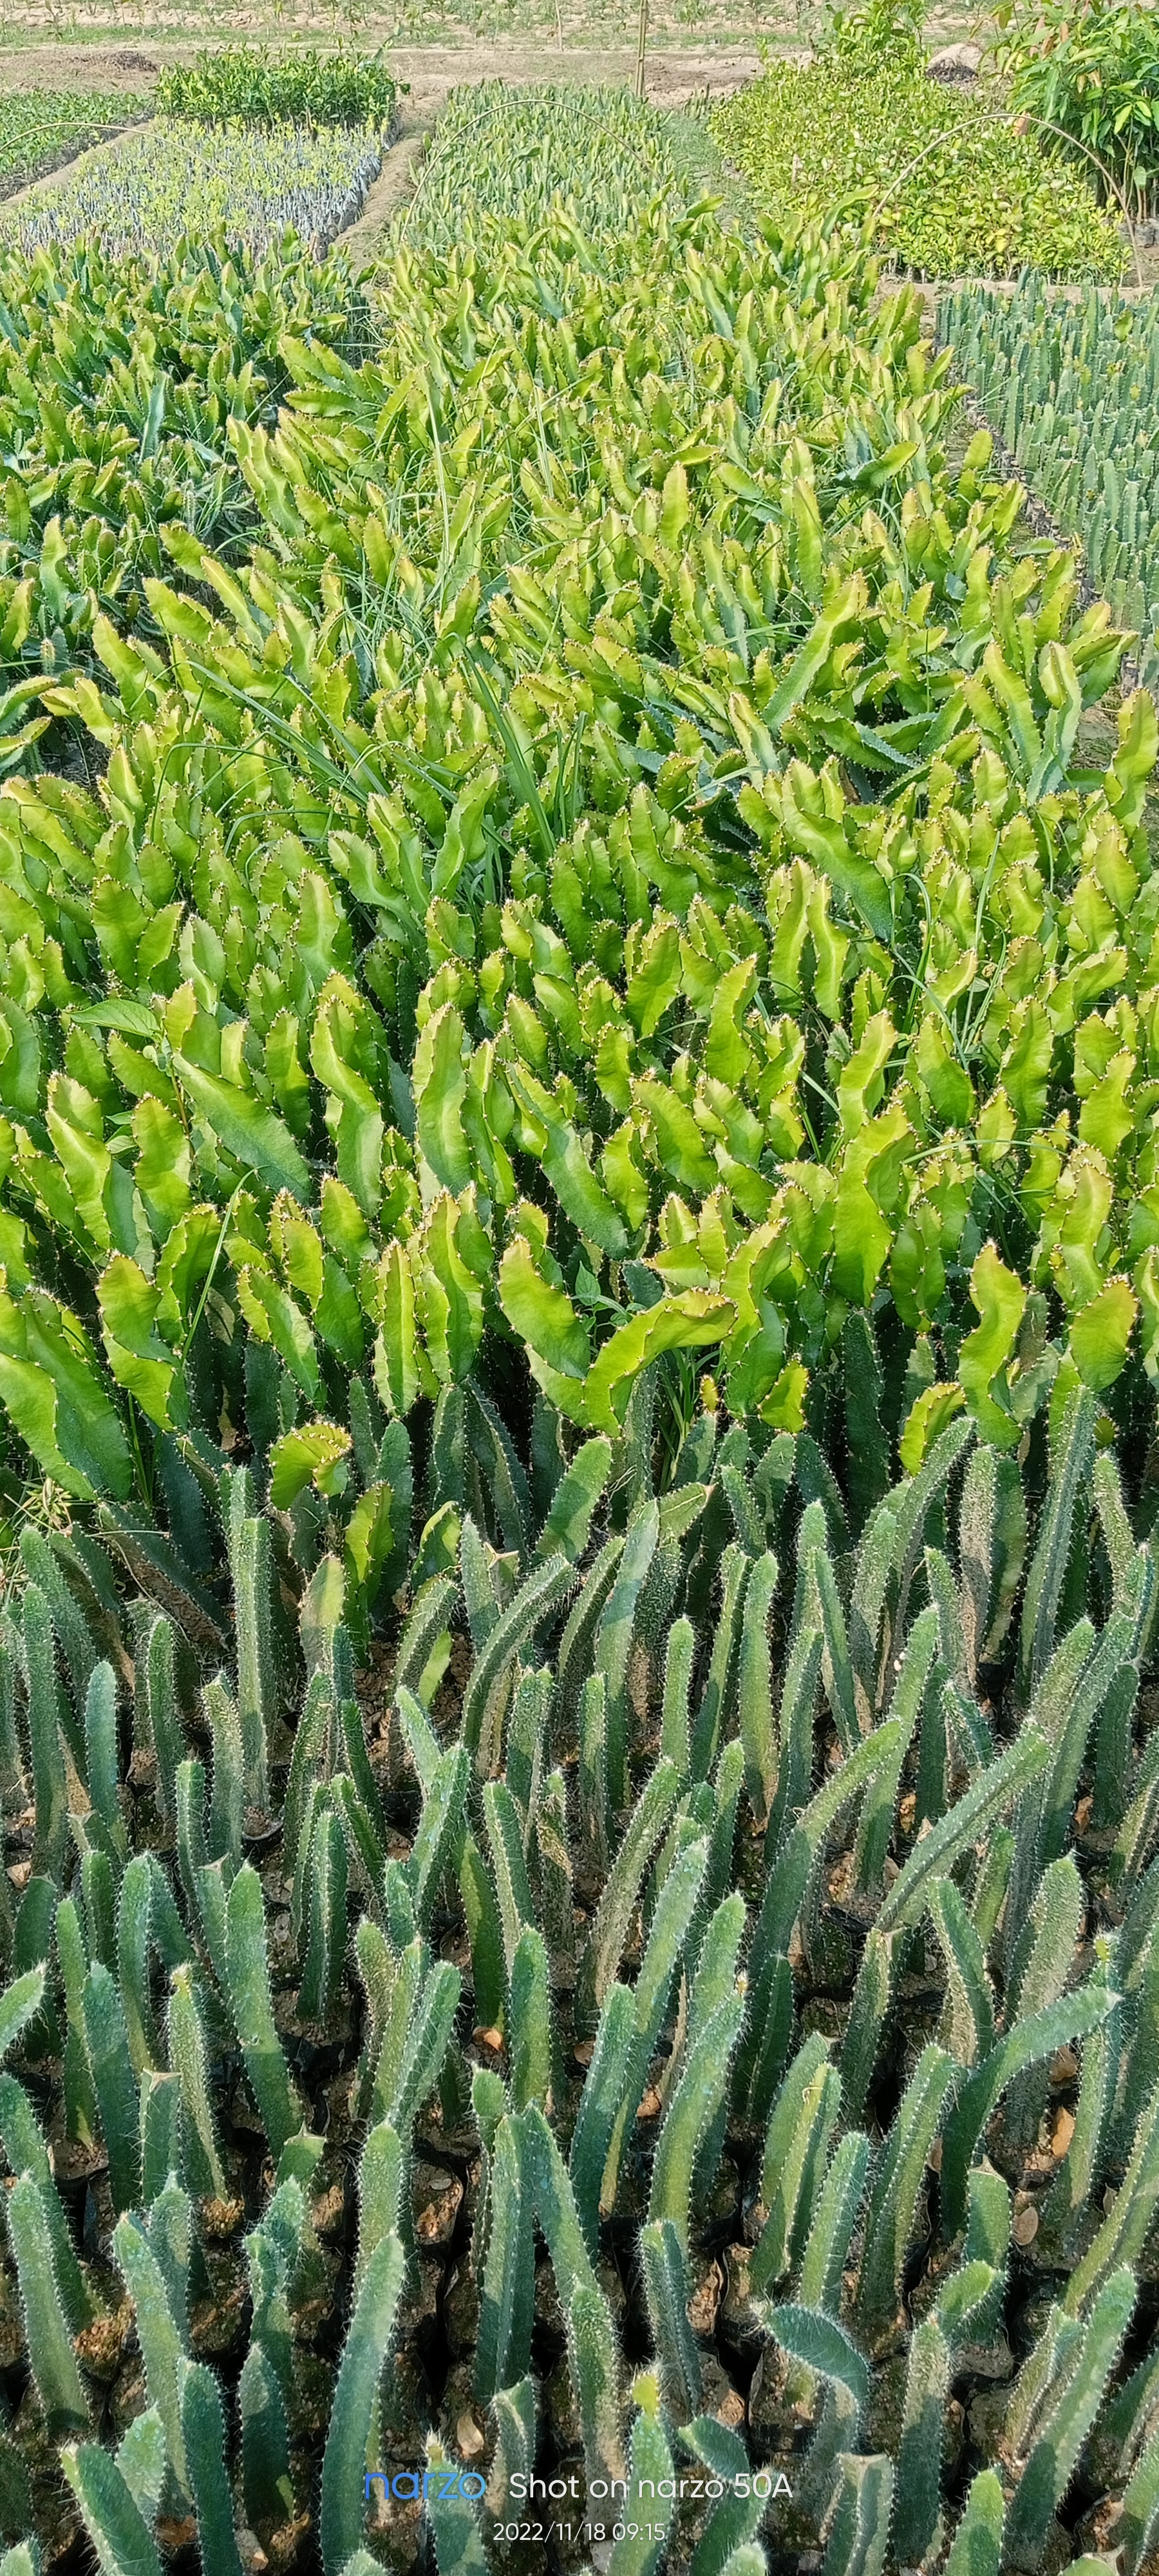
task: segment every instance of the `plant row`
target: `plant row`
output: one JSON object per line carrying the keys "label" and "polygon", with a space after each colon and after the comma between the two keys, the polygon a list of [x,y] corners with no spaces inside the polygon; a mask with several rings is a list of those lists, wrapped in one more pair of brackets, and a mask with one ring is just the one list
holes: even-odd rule
{"label": "plant row", "polygon": [[0,423],[10,465],[3,487],[3,674],[5,767],[26,756],[19,739],[30,714],[36,674],[69,671],[85,653],[98,611],[131,630],[146,613],[141,578],[170,568],[160,530],[172,521],[231,558],[256,516],[227,434],[229,419],[272,429],[289,380],[278,348],[283,335],[321,334],[329,347],[355,358],[367,343],[370,311],[344,270],[283,242],[261,259],[193,243],[165,260],[111,257],[98,240],[86,239],[67,250],[44,250],[32,262],[13,250],[0,254],[0,290],[9,324],[0,347]]}
{"label": "plant row", "polygon": [[157,644],[94,618],[100,674],[51,685],[43,705],[108,760],[103,780],[12,778],[3,795],[5,1267],[0,1393],[32,1456],[75,1494],[147,1499],[152,1436],[218,1417],[248,1334],[283,1354],[324,1476],[347,1447],[346,1376],[371,1356],[382,1398],[398,1416],[483,1366],[536,1382],[580,1429],[616,1431],[638,1372],[664,1347],[710,1352],[732,1411],[795,1429],[825,1394],[846,1315],[889,1301],[896,1366],[920,1371],[903,1434],[909,1464],[956,1409],[1011,1446],[1053,1369],[1112,1396],[1127,1430],[1151,1369],[1159,1317],[1150,1141],[1153,901],[1142,812],[1156,744],[1149,700],[1132,700],[1104,776],[1077,769],[1080,718],[1116,673],[1124,642],[1102,608],[1077,617],[1069,557],[995,565],[1019,499],[987,479],[985,440],[951,479],[935,444],[952,404],[905,295],[868,319],[808,243],[790,285],[783,250],[655,211],[628,281],[607,279],[575,236],[397,261],[375,359],[282,341],[297,392],[277,437],[234,418],[230,443],[265,526],[240,573],[167,523],[174,578],[143,583]]}
{"label": "plant row", "polygon": [[897,268],[922,277],[1015,276],[1029,264],[1057,278],[1119,278],[1126,260],[1116,206],[1100,207],[1087,167],[1060,156],[1057,144],[1031,117],[1016,121],[1004,87],[991,79],[960,90],[928,78],[920,33],[921,11],[886,4],[837,12],[829,37],[810,61],[770,60],[757,80],[713,111],[711,123],[717,141],[753,187],[758,202],[783,221],[795,215],[866,223],[875,246]]}
{"label": "plant row", "polygon": [[[520,1455],[479,1389],[446,1394],[420,1446],[361,1389],[365,1473],[390,1473],[406,1615],[385,1690],[358,1704],[338,1559],[321,1557],[291,1620],[276,1449],[238,1469],[204,1438],[182,1445],[187,1484],[227,1580],[237,1659],[215,1673],[226,1630],[154,1572],[129,1628],[96,1543],[25,1535],[18,1606],[0,1629],[0,1776],[25,1861],[5,1925],[0,2141],[11,2179],[3,2214],[31,2377],[0,2441],[0,2516],[63,2547],[79,2521],[111,2576],[156,2569],[174,2533],[207,2570],[241,2570],[241,2533],[283,2567],[316,2540],[325,2573],[414,2564],[425,2529],[441,2572],[544,2564],[528,2523],[555,2520],[554,2565],[645,2572],[668,2563],[760,2576],[762,2527],[780,2553],[826,2541],[830,2576],[905,2566],[1034,2571],[1110,2531],[1132,2576],[1159,2528],[1159,2369],[1148,2343],[1159,2133],[1153,2076],[1159,1937],[1155,1737],[1134,1716],[1156,1601],[1153,1555],[1136,1544],[1089,1394],[1035,1418],[1027,1473],[960,1423],[853,1528],[832,1473],[807,1435],[749,1435],[702,1405],[654,1491],[670,1384],[663,1363],[638,1384],[621,1437],[592,1436],[566,1462],[567,1424],[544,1402]],[[582,2506],[521,2506],[535,2473]],[[849,1376],[854,1405],[874,1367],[867,1342]],[[271,1423],[284,1370],[265,1366]]]}
{"label": "plant row", "polygon": [[131,255],[144,240],[161,252],[219,236],[233,248],[243,244],[260,256],[290,230],[312,249],[321,251],[359,212],[382,159],[382,132],[377,126],[313,129],[305,125],[203,127],[161,116],[123,137],[12,211],[0,223],[0,238],[29,259],[42,249],[97,238],[111,254]]}
{"label": "plant row", "polygon": [[1080,538],[1090,581],[1141,637],[1140,676],[1153,682],[1157,668],[1155,637],[1159,616],[1159,487],[1155,480],[1159,430],[1159,309],[1154,298],[1130,305],[1092,290],[1079,305],[1058,301],[1038,277],[1028,276],[1009,297],[980,288],[962,289],[944,302],[938,327],[1001,437],[1063,530]]}
{"label": "plant row", "polygon": [[275,55],[265,46],[237,45],[203,51],[190,63],[164,67],[157,85],[156,102],[162,116],[210,124],[343,126],[389,128],[394,120],[398,94],[395,82],[378,56],[359,56],[342,48],[324,51],[308,46]]}
{"label": "plant row", "polygon": [[1137,0],[1112,0],[1105,6],[1086,0],[1073,9],[1062,0],[1033,0],[1032,7],[1006,0],[996,13],[1000,31],[994,52],[1009,82],[1013,107],[1043,119],[1070,141],[1078,166],[1084,165],[1109,204],[1122,203],[1136,222],[1155,209],[1159,179],[1159,72],[1150,11]]}
{"label": "plant row", "polygon": [[126,92],[35,90],[6,90],[0,100],[0,197],[8,195],[144,112],[145,99]]}
{"label": "plant row", "polygon": [[[0,2096],[12,2357],[0,2478],[14,2576],[85,2529],[110,2576],[154,2576],[162,2551],[288,2567],[600,2568],[758,2576],[772,2552],[824,2550],[827,2576],[1055,2568],[1114,2537],[1133,2576],[1156,2540],[1155,1738],[1141,1684],[1154,1626],[1152,1384],[1159,1331],[1151,701],[1130,698],[1099,770],[1084,746],[1129,640],[1050,549],[1027,553],[985,437],[950,464],[958,399],[909,290],[884,301],[863,239],[721,220],[700,200],[705,155],[639,108],[550,94],[467,104],[474,208],[454,237],[441,162],[369,304],[341,265],[52,250],[6,268],[8,778],[0,795],[0,1372],[14,1556],[0,1644],[0,1791],[9,1824]],[[531,2474],[567,2485],[551,2542],[518,2539]]]}
{"label": "plant row", "polygon": [[[650,114],[625,89],[567,86],[548,93],[537,87],[511,88],[496,81],[455,88],[443,108],[423,157],[416,186],[395,229],[395,238],[409,247],[444,254],[480,235],[493,245],[509,221],[523,229],[552,221],[558,239],[598,237],[600,272],[616,261],[617,239],[621,239],[629,267],[641,210],[652,199],[678,211],[710,187],[689,186],[688,146],[707,148],[711,180],[720,179],[719,157],[695,120]],[[471,171],[471,186],[464,187],[464,169]]]}

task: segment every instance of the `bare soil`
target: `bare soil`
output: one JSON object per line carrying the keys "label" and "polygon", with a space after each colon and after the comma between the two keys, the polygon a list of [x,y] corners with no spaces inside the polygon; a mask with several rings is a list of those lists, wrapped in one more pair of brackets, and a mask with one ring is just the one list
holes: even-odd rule
{"label": "bare soil", "polygon": [[161,67],[157,55],[125,47],[109,50],[95,46],[34,42],[17,49],[8,44],[0,52],[0,88],[15,91],[42,89],[65,91],[94,89],[107,92],[146,93],[152,88]]}
{"label": "bare soil", "polygon": [[362,212],[357,221],[339,236],[338,245],[347,253],[354,268],[371,259],[378,248],[384,229],[413,185],[425,143],[426,129],[413,129],[403,135],[385,156],[380,174],[369,190]]}
{"label": "bare soil", "polygon": [[[498,77],[513,84],[561,80],[589,83],[631,84],[635,74],[635,48],[624,45],[557,46],[517,40],[437,46],[390,45],[390,67],[410,91],[401,101],[403,132],[428,126],[451,88]],[[0,88],[102,89],[147,94],[166,64],[190,58],[200,49],[197,41],[171,42],[167,39],[157,45],[104,47],[97,44],[34,41],[0,48]],[[745,47],[681,47],[679,51],[649,53],[648,92],[658,102],[675,106],[706,90],[723,95],[752,78],[761,65],[756,41]]]}

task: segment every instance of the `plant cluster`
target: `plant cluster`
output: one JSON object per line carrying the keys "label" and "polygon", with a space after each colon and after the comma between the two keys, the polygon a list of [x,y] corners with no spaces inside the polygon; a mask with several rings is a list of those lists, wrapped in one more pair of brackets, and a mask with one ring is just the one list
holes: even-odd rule
{"label": "plant cluster", "polygon": [[847,28],[842,17],[831,44],[810,62],[769,61],[758,79],[714,111],[711,124],[719,144],[751,183],[759,202],[783,220],[803,211],[813,220],[841,215],[869,222],[873,241],[895,266],[919,276],[1016,275],[1028,265],[1061,278],[1119,278],[1126,258],[1114,210],[1100,208],[1093,185],[1034,131],[1016,131],[1008,99],[991,83],[958,92],[926,77],[923,60],[887,7],[879,27],[871,11]]}
{"label": "plant cluster", "polygon": [[[638,1383],[622,1435],[590,1437],[565,1461],[565,1422],[545,1403],[521,1456],[477,1388],[445,1394],[421,1451],[363,1388],[359,1414],[400,1507],[394,1535],[409,1604],[384,1696],[359,1706],[338,1560],[323,1556],[288,1625],[278,1442],[238,1469],[204,1436],[184,1447],[189,1493],[228,1588],[236,1661],[212,1592],[195,1601],[160,1565],[128,1630],[97,1543],[25,1533],[18,1609],[0,1628],[2,1792],[32,1857],[4,1923],[0,2145],[11,2179],[3,2211],[31,2378],[0,2440],[0,2519],[65,2544],[75,2516],[111,2576],[157,2575],[159,2537],[177,2527],[208,2576],[239,2568],[242,2529],[284,2567],[315,2533],[325,2576],[416,2564],[422,2470],[438,2575],[542,2565],[520,2497],[535,2466],[587,2501],[557,2524],[556,2566],[587,2565],[589,2524],[615,2576],[680,2564],[758,2576],[773,2469],[778,2550],[827,2539],[831,2576],[937,2563],[978,2576],[1066,2563],[1058,2508],[1114,2499],[1123,2568],[1137,2576],[1159,2529],[1159,2368],[1136,2327],[1159,2180],[1154,2038],[1159,1969],[1157,1741],[1134,1724],[1157,1587],[1086,1391],[1033,1425],[1031,1473],[952,1423],[917,1474],[891,1486],[871,1336],[848,1353],[862,1492],[847,1504],[815,1443],[696,1412],[659,1493],[661,1370]],[[79,2188],[95,2214],[80,2240],[70,2210]]]}
{"label": "plant cluster", "polygon": [[1010,84],[1012,104],[1058,128],[1072,140],[1109,202],[1116,203],[1116,190],[1125,196],[1136,219],[1146,216],[1159,202],[1159,57],[1152,9],[1136,0],[1046,0],[1026,9],[1007,0],[995,11],[1001,33],[994,54]]}
{"label": "plant cluster", "polygon": [[817,48],[819,56],[844,64],[858,78],[865,78],[872,68],[906,68],[912,71],[923,67],[925,58],[922,37],[925,15],[921,0],[848,0],[848,4],[828,9]]}
{"label": "plant cluster", "polygon": [[144,113],[145,101],[124,92],[23,90],[5,90],[0,100],[0,197],[10,194],[37,176]]}
{"label": "plant cluster", "polygon": [[322,51],[312,46],[275,54],[265,47],[242,45],[203,51],[191,63],[166,66],[157,84],[157,107],[165,117],[190,119],[199,124],[239,123],[250,126],[392,127],[397,103],[397,85],[378,56],[365,57],[342,50]]}
{"label": "plant cluster", "polygon": [[[93,476],[72,393],[21,414],[6,505],[25,552],[0,572],[13,668],[39,630],[52,528],[74,506],[106,587],[60,622],[36,705],[16,680],[0,820],[0,1370],[13,1546],[0,1640],[0,1790],[17,1877],[0,1877],[4,2275],[29,2373],[0,2439],[3,2576],[86,2531],[108,2576],[158,2576],[163,2549],[240,2576],[242,2550],[347,2576],[434,2559],[440,2576],[543,2568],[519,2482],[563,2476],[579,2506],[551,2506],[558,2569],[762,2576],[772,2549],[824,2551],[825,2576],[1000,2576],[1114,2540],[1137,2576],[1159,2531],[1159,2368],[1150,2345],[1159,2172],[1159,1743],[1140,1684],[1153,1633],[1159,1186],[1153,1162],[1159,926],[1144,807],[1158,747],[1151,701],[1128,699],[1110,759],[1086,768],[1083,730],[1129,643],[1055,550],[1024,551],[985,436],[950,464],[957,398],[909,288],[883,299],[862,237],[719,220],[636,106],[600,156],[605,97],[476,107],[467,222],[451,237],[440,165],[368,306],[343,268],[145,265],[46,249],[15,298],[13,331],[95,388],[103,314],[149,298],[158,399],[150,449]],[[163,510],[217,401],[230,542]]]}
{"label": "plant cluster", "polygon": [[938,327],[1006,445],[1063,530],[1081,539],[1089,580],[1141,637],[1140,677],[1153,686],[1159,661],[1159,298],[1131,304],[1091,291],[1080,304],[1062,303],[1032,274],[1008,298],[982,289],[964,289],[944,300]]}
{"label": "plant cluster", "polygon": [[286,241],[260,259],[199,241],[165,259],[112,257],[96,239],[29,260],[11,249],[0,254],[0,295],[7,323],[0,341],[0,440],[12,464],[3,485],[0,554],[3,606],[3,764],[19,761],[37,675],[69,671],[87,650],[93,619],[102,611],[125,630],[152,627],[140,581],[170,566],[161,531],[173,523],[232,559],[256,513],[230,444],[230,422],[272,429],[289,379],[279,352],[282,337],[318,334],[348,359],[360,356],[369,332],[369,308],[334,258],[321,264]]}
{"label": "plant cluster", "polygon": [[132,255],[145,241],[156,251],[220,237],[232,250],[244,245],[260,256],[290,230],[313,249],[322,250],[358,215],[382,163],[383,135],[376,125],[316,131],[302,124],[222,128],[159,116],[0,218],[0,240],[29,258],[38,251],[96,237],[111,254]]}
{"label": "plant cluster", "polygon": [[[1102,608],[1077,617],[1072,560],[1030,556],[993,575],[1019,499],[988,479],[985,439],[951,478],[935,445],[952,403],[906,294],[879,313],[808,244],[788,285],[784,251],[657,208],[613,278],[560,218],[558,238],[399,258],[385,288],[382,348],[361,367],[284,339],[297,405],[276,437],[235,417],[231,443],[264,527],[238,570],[169,522],[160,533],[176,578],[142,583],[159,645],[97,613],[91,635],[101,674],[54,683],[42,702],[103,750],[103,781],[12,780],[2,801],[9,1050],[0,1069],[8,1223],[0,1394],[39,1464],[78,1494],[154,1495],[140,1440],[220,1419],[248,1333],[283,1355],[326,1481],[348,1448],[344,1380],[370,1356],[391,1411],[517,1361],[580,1429],[615,1432],[636,1376],[661,1349],[712,1349],[732,1411],[796,1428],[852,1311],[891,1298],[899,1358],[920,1345],[909,1456],[956,1407],[1011,1444],[1050,1367],[1112,1390],[1127,1429],[1159,1327],[1149,1130],[1154,900],[1141,814],[1156,744],[1149,700],[1132,700],[1104,778],[1075,767],[1081,714],[1115,676],[1125,641]],[[437,345],[448,392],[413,400],[416,332]]]}
{"label": "plant cluster", "polygon": [[[553,216],[557,234],[567,229],[601,238],[601,266],[605,268],[618,235],[624,238],[628,262],[641,208],[652,197],[676,209],[689,198],[677,122],[641,117],[638,103],[622,87],[593,90],[570,86],[553,93],[550,117],[545,117],[542,92],[493,81],[452,90],[435,128],[412,196],[396,227],[396,238],[406,244],[443,253],[479,234],[493,242],[503,224],[533,225]],[[476,171],[484,153],[488,156],[486,174],[476,188],[463,190],[464,166]],[[687,142],[696,143],[699,128],[683,119],[690,129]],[[710,144],[711,177],[718,176]]]}

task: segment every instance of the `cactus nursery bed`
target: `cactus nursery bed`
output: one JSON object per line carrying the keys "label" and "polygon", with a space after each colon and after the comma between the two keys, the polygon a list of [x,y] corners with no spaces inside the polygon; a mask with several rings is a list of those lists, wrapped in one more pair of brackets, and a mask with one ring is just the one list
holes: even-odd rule
{"label": "cactus nursery bed", "polygon": [[1153,688],[1159,675],[1159,515],[1154,483],[1157,446],[1157,370],[1159,366],[1159,302],[1154,295],[1134,303],[1090,289],[1080,305],[1059,302],[1045,281],[1031,274],[1009,298],[983,288],[967,288],[944,300],[938,327],[1014,458],[1063,531],[1080,539],[1090,580],[1139,635],[1139,676]]}
{"label": "cactus nursery bed", "polygon": [[246,243],[262,253],[291,229],[312,248],[324,248],[358,213],[382,162],[383,138],[376,127],[314,130],[295,125],[217,127],[161,116],[86,159],[84,164],[0,216],[0,238],[30,257],[40,246],[98,236],[111,252],[133,252],[144,242],[163,250],[185,237],[201,241],[220,235],[231,244]]}
{"label": "cactus nursery bed", "polygon": [[124,92],[31,90],[7,92],[0,96],[0,197],[8,196],[44,172],[48,171],[145,112],[145,100]]}
{"label": "cactus nursery bed", "polygon": [[1147,2575],[1159,2540],[1159,1746],[1154,1685],[1159,1337],[1159,886],[1147,834],[1159,732],[1149,696],[1116,693],[1130,638],[1062,551],[1030,550],[986,434],[961,444],[953,367],[850,229],[720,219],[706,136],[617,97],[492,89],[455,100],[374,279],[300,243],[47,241],[0,263],[4,540],[0,563],[0,1811],[0,2576],[375,2576]]}

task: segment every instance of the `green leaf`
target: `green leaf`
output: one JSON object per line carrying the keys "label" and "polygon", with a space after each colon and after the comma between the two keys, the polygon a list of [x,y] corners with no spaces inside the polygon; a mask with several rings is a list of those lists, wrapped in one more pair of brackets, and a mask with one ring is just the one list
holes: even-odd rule
{"label": "green leaf", "polygon": [[617,1435],[622,1428],[633,1386],[644,1368],[666,1351],[699,1347],[721,1342],[735,1321],[736,1309],[729,1299],[700,1291],[691,1291],[665,1298],[618,1329],[599,1352],[589,1372],[584,1390],[584,1410],[591,1427]]}
{"label": "green leaf", "polygon": [[982,1321],[960,1345],[958,1373],[971,1412],[978,1423],[983,1437],[999,1449],[1013,1447],[1021,1437],[1021,1428],[1003,1404],[994,1400],[995,1381],[1004,1386],[1003,1372],[1012,1354],[1026,1302],[1026,1291],[1002,1261],[992,1240],[982,1247],[975,1260],[970,1277],[970,1295]]}
{"label": "green leaf", "polygon": [[925,1388],[912,1404],[899,1440],[899,1460],[906,1473],[917,1474],[935,1440],[966,1402],[962,1387],[956,1384],[938,1383]]}
{"label": "green leaf", "polygon": [[269,1453],[271,1475],[270,1498],[275,1509],[286,1510],[311,1481],[319,1493],[330,1497],[342,1491],[347,1478],[343,1463],[351,1451],[351,1434],[330,1421],[318,1420],[291,1430],[275,1442]]}
{"label": "green leaf", "polygon": [[1138,1301],[1127,1279],[1121,1275],[1109,1279],[1103,1289],[1073,1317],[1068,1346],[1082,1381],[1098,1395],[1106,1391],[1120,1375],[1126,1362],[1132,1332],[1138,1312]]}
{"label": "green leaf", "polygon": [[580,1381],[586,1376],[590,1360],[589,1331],[562,1285],[543,1278],[526,1238],[518,1234],[508,1246],[498,1268],[498,1293],[503,1310],[516,1335],[553,1371]]}
{"label": "green leaf", "polygon": [[454,1195],[465,1188],[473,1176],[470,1155],[461,1115],[467,1084],[462,1058],[466,1042],[462,1018],[450,1002],[435,1011],[418,1035],[412,1071],[418,1146],[436,1179]]}
{"label": "green leaf", "polygon": [[283,1120],[247,1092],[200,1067],[176,1050],[172,1062],[200,1118],[235,1161],[257,1176],[273,1193],[286,1188],[303,1206],[308,1204],[313,1194],[309,1169]]}
{"label": "green leaf", "polygon": [[106,1494],[125,1502],[133,1489],[132,1455],[118,1416],[102,1384],[89,1339],[77,1317],[42,1291],[31,1290],[17,1303],[0,1288],[0,1397],[42,1471],[80,1499],[90,1501]]}

